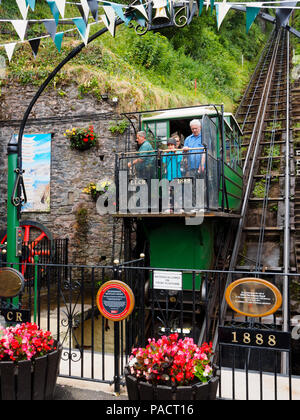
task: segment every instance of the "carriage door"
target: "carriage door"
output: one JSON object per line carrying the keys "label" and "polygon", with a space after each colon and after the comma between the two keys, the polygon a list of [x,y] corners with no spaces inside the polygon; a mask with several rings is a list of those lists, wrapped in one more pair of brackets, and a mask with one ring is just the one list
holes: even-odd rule
{"label": "carriage door", "polygon": [[202,121],[202,141],[203,145],[207,148],[207,160],[206,164],[207,178],[207,184],[206,188],[208,189],[209,205],[209,209],[218,209],[219,186],[218,179],[218,173],[217,150],[217,132],[216,123],[206,115],[204,115]]}

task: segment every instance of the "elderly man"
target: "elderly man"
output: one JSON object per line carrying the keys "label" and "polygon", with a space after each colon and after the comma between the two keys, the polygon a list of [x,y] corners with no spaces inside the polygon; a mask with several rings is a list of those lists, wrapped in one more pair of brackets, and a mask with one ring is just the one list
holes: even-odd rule
{"label": "elderly man", "polygon": [[150,178],[153,176],[154,170],[155,157],[154,150],[150,143],[146,139],[146,133],[143,131],[139,131],[137,134],[136,140],[139,146],[139,150],[138,157],[133,161],[128,163],[128,168],[135,166],[136,168],[138,178]]}
{"label": "elderly man", "polygon": [[187,172],[187,176],[204,175],[205,163],[205,158],[204,147],[202,143],[201,125],[201,121],[199,119],[195,119],[190,122],[190,126],[192,134],[186,138],[184,143],[183,152],[187,152],[189,151]]}

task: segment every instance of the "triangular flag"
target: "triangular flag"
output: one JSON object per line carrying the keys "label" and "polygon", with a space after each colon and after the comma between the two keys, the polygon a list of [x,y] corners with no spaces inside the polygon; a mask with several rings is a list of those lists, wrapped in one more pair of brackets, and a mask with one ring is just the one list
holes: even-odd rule
{"label": "triangular flag", "polygon": [[13,55],[16,44],[17,43],[8,43],[10,44],[6,44],[4,45],[9,61],[10,62]]}
{"label": "triangular flag", "polygon": [[204,0],[199,0],[199,16],[201,16],[203,8],[204,2]]}
{"label": "triangular flag", "polygon": [[126,18],[123,11],[123,7],[122,5],[112,4],[111,3],[111,8],[112,6],[114,10],[118,17],[124,21],[125,23],[126,19]]}
{"label": "triangular flag", "polygon": [[213,13],[214,5],[214,0],[210,0],[211,10],[211,15]]}
{"label": "triangular flag", "polygon": [[74,18],[72,19],[78,30],[82,38],[85,39],[87,26],[84,19],[82,18]]}
{"label": "triangular flag", "polygon": [[105,12],[106,16],[104,15],[101,16],[101,18],[103,22],[113,37],[115,36],[115,31],[116,15],[112,7],[110,6],[104,6],[105,5],[102,6]]}
{"label": "triangular flag", "polygon": [[56,5],[62,18],[64,18],[65,14],[65,10],[66,0],[55,0]]}
{"label": "triangular flag", "polygon": [[17,4],[21,14],[22,14],[23,19],[26,20],[27,18],[29,7],[26,2],[26,0],[16,0]]}
{"label": "triangular flag", "polygon": [[83,18],[84,20],[85,18],[85,16],[83,8],[81,4],[77,3],[76,5],[80,13]]}
{"label": "triangular flag", "polygon": [[[142,4],[138,5],[132,5],[130,6],[136,9],[148,20],[148,16],[146,11],[143,5]],[[163,7],[167,6],[166,5],[164,2],[165,6],[161,6]],[[160,8],[159,6],[158,8]]]}
{"label": "triangular flag", "polygon": [[14,28],[18,35],[22,42],[23,41],[24,41],[25,36],[27,28],[28,22],[29,21],[23,20],[11,20],[11,22],[14,27]]}
{"label": "triangular flag", "polygon": [[219,30],[222,23],[226,15],[230,9],[232,5],[224,2],[222,3],[220,3],[216,4],[216,13],[218,29]]}
{"label": "triangular flag", "polygon": [[31,47],[34,57],[36,58],[40,44],[41,39],[39,38],[37,39],[35,39],[29,40],[29,43]]}
{"label": "triangular flag", "polygon": [[290,8],[282,9],[277,9],[276,12],[276,16],[277,24],[280,26],[286,27],[287,26],[289,22],[290,16],[292,14],[293,10],[292,8],[295,7],[296,7],[298,2],[289,2],[281,4],[285,6],[285,7],[289,6],[293,7],[289,9]]}
{"label": "triangular flag", "polygon": [[260,8],[258,7],[246,7],[246,33],[248,33],[253,23],[260,11]]}
{"label": "triangular flag", "polygon": [[60,32],[56,34],[55,35],[54,42],[56,46],[58,51],[61,52],[62,40],[63,40],[64,32]]}
{"label": "triangular flag", "polygon": [[57,28],[56,22],[53,20],[48,20],[43,22],[46,29],[49,34],[53,40],[53,41],[55,40],[55,36]]}
{"label": "triangular flag", "polygon": [[53,16],[56,23],[56,25],[58,25],[59,19],[59,11],[55,2],[56,1],[51,1],[47,0],[47,2],[51,10]]}
{"label": "triangular flag", "polygon": [[89,7],[93,17],[95,21],[98,21],[98,1],[96,0],[87,0],[88,4]]}
{"label": "triangular flag", "polygon": [[35,10],[35,6],[36,0],[26,0],[27,4],[29,5],[33,12]]}
{"label": "triangular flag", "polygon": [[81,0],[81,5],[83,9],[84,14],[84,18],[87,23],[89,15],[90,10],[87,0]]}

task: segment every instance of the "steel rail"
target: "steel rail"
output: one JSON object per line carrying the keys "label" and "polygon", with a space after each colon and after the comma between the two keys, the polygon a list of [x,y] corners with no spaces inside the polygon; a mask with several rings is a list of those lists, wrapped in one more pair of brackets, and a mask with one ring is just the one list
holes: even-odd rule
{"label": "steel rail", "polygon": [[[271,88],[271,84],[273,77],[279,45],[282,30],[279,30],[275,41],[272,57],[266,77],[266,82],[263,91],[258,111],[258,117],[255,123],[252,136],[256,141],[255,148],[253,154],[252,161],[249,173],[248,180],[242,206],[240,218],[235,241],[230,263],[229,270],[230,272],[234,271],[236,264],[239,249],[248,206],[252,184],[253,183],[254,169],[257,159],[260,145],[260,141],[263,130],[264,121],[267,107],[267,104]],[[224,294],[220,307],[219,320],[224,318],[227,309],[227,305]],[[213,347],[216,348],[218,337],[218,328],[216,330],[213,342]],[[232,273],[227,276],[225,288],[232,282]]]}
{"label": "steel rail", "polygon": [[[244,127],[245,122],[248,117],[250,110],[251,105],[252,107],[253,102],[256,97],[255,95],[257,90],[257,87],[263,77],[263,73],[268,62],[269,55],[273,50],[272,51],[273,42],[275,43],[277,38],[274,37],[274,40],[272,39],[263,64],[258,80],[255,87],[255,90],[251,99],[251,102],[248,108],[248,111],[243,125]],[[250,139],[248,148],[243,168],[243,172],[246,176],[246,170],[247,170],[250,157],[256,138],[256,129],[255,129],[258,122],[257,118],[253,130],[252,135]],[[258,115],[260,115],[260,109],[262,105],[261,101],[259,107],[258,111]],[[262,98],[263,98],[264,90],[261,97]],[[275,36],[275,31],[274,34]]]}
{"label": "steel rail", "polygon": [[[285,202],[284,237],[283,264],[283,273],[289,273],[290,269],[290,39],[289,32],[287,32],[287,61],[286,100],[287,107],[286,108],[286,130],[285,153]],[[283,331],[285,332],[289,331],[289,307],[288,303],[289,297],[289,281],[288,276],[284,276],[283,281]],[[289,368],[287,354],[283,352],[282,367],[282,371],[286,374]]]}
{"label": "steel rail", "polygon": [[245,91],[238,107],[235,114],[235,118],[237,119],[242,107],[245,100],[258,73],[262,65],[262,61],[265,57],[273,36],[274,36],[274,34],[275,28],[271,33],[269,39],[264,48],[261,54],[258,62],[252,75],[247,87]]}
{"label": "steel rail", "polygon": [[285,41],[285,32],[282,33],[283,38],[281,44],[281,49],[279,55],[279,63],[276,64],[277,70],[277,80],[278,81],[274,80],[274,84],[276,88],[275,98],[275,106],[273,114],[272,131],[269,152],[267,164],[267,168],[265,178],[265,186],[263,202],[261,219],[260,224],[259,236],[256,259],[256,266],[255,271],[261,268],[262,255],[265,235],[265,228],[266,222],[267,208],[269,200],[269,196],[272,176],[271,175],[273,163],[273,156],[274,152],[275,140],[276,125],[278,121],[278,114],[279,104],[280,90],[282,81],[284,61]]}

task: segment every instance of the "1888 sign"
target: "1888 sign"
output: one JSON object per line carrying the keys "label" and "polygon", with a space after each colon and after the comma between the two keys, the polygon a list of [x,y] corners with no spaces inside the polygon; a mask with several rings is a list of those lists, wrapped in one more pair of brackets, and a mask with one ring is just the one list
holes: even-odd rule
{"label": "1888 sign", "polygon": [[274,330],[250,329],[245,328],[225,327],[219,327],[218,334],[219,332],[219,340],[220,344],[228,344],[232,345],[263,348],[286,351],[290,351],[291,339],[291,334],[287,332],[283,332]]}

